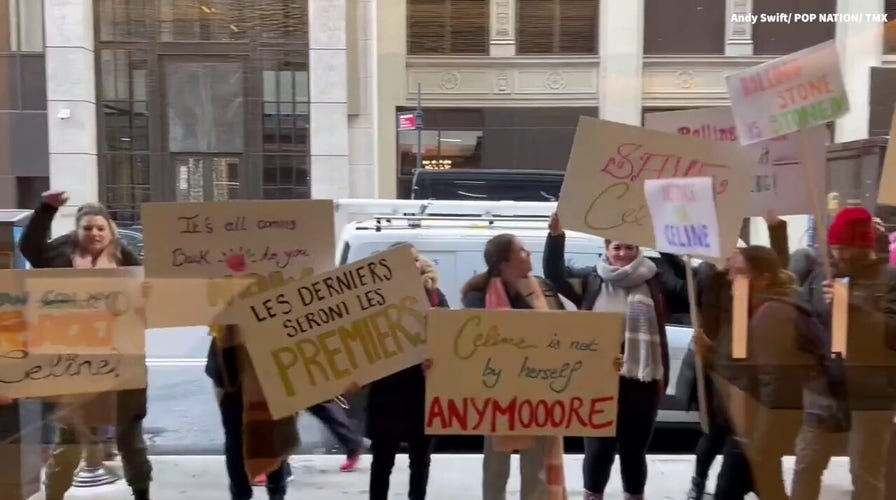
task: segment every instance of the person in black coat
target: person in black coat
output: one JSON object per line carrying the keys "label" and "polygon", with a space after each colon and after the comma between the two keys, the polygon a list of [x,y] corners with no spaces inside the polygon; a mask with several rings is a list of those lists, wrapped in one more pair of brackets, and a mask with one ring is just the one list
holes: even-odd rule
{"label": "person in black coat", "polygon": [[[33,268],[89,268],[141,266],[140,258],[118,239],[114,223],[103,205],[93,203],[84,205],[78,209],[76,216],[76,230],[49,242],[52,222],[58,210],[69,198],[63,191],[49,191],[42,194],[42,202],[33,214],[23,232],[19,244],[20,250]],[[148,500],[152,469],[147,454],[142,425],[147,409],[147,394],[145,389],[117,391],[116,439],[124,470],[125,478],[137,500]],[[58,429],[57,439],[46,474],[46,500],[62,500],[73,481],[74,474],[81,460],[80,435],[73,424],[61,424]]]}
{"label": "person in black coat", "polygon": [[[389,496],[390,477],[400,443],[408,443],[408,449],[410,472],[408,496],[409,500],[423,500],[426,495],[433,441],[425,432],[425,379],[423,364],[410,367],[375,381],[369,385],[366,413],[367,420],[366,424],[372,455],[369,489],[369,500],[386,500]],[[424,286],[431,306],[437,308],[448,308],[447,299],[438,287],[438,274],[432,263],[423,258],[413,249]]]}

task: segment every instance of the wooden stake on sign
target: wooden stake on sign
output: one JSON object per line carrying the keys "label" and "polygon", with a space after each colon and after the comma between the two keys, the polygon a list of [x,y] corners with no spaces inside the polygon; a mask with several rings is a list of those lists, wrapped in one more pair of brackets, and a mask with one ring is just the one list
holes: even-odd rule
{"label": "wooden stake on sign", "polygon": [[[705,375],[702,357],[695,352],[695,363],[697,382],[699,416],[702,429],[705,433],[709,433],[709,419],[707,403],[705,380]],[[700,319],[697,309],[697,302],[695,282],[689,256],[683,256],[686,273],[686,281],[690,313],[693,330],[693,336],[703,335]],[[692,337],[692,342],[696,344],[696,339]]]}
{"label": "wooden stake on sign", "polygon": [[831,353],[838,353],[845,359],[847,355],[847,343],[848,321],[849,283],[848,279],[838,279],[833,282],[833,295],[831,309],[831,332],[832,336]]}
{"label": "wooden stake on sign", "polygon": [[738,276],[733,280],[732,287],[732,331],[731,358],[734,360],[743,360],[747,358],[748,320],[749,294],[749,278],[742,276]]}
{"label": "wooden stake on sign", "polygon": [[[806,129],[802,129],[798,132],[799,139],[800,162],[804,166],[806,173],[806,179],[810,187],[811,199],[818,233],[823,249],[827,241],[827,227],[824,222],[824,213],[817,195],[818,190],[813,173],[813,169],[810,163],[812,159],[809,153],[809,138]],[[826,279],[831,280],[833,275],[828,251],[826,249],[822,252],[822,257]],[[821,225],[817,221],[822,221]]]}

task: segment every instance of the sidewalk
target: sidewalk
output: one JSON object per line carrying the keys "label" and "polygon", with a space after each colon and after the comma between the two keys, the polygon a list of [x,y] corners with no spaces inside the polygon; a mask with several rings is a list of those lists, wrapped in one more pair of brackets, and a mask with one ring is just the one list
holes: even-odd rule
{"label": "sidewalk", "polygon": [[[171,500],[224,500],[229,497],[223,456],[198,457],[158,456],[151,459],[155,468],[152,499]],[[355,473],[343,473],[337,470],[344,457],[328,455],[305,455],[291,457],[294,479],[289,483],[290,492],[286,498],[300,500],[366,499],[370,457],[366,455]],[[475,500],[480,498],[481,470],[481,455],[435,455],[433,460],[429,484],[428,500]],[[665,456],[649,456],[650,476],[645,497],[651,500],[685,500],[693,467],[693,457],[685,455]],[[848,463],[844,458],[835,458],[824,476],[823,500],[848,499],[850,486]],[[132,496],[122,479],[113,485],[86,489],[72,488],[65,499],[128,500]],[[581,467],[582,455],[566,455],[567,482],[570,500],[575,500],[582,497]],[[390,498],[407,499],[407,458],[402,454],[396,461]],[[606,500],[622,500],[622,493],[618,470],[616,466],[606,496]],[[512,474],[508,490],[509,498],[519,498],[519,479]],[[788,480],[792,470],[793,458],[789,457],[783,462]],[[255,498],[263,500],[268,498],[263,489],[257,487]],[[717,459],[712,477],[714,478],[721,460]],[[44,500],[41,492],[31,500]],[[518,471],[515,459],[511,471]],[[114,467],[120,474],[120,463]]]}

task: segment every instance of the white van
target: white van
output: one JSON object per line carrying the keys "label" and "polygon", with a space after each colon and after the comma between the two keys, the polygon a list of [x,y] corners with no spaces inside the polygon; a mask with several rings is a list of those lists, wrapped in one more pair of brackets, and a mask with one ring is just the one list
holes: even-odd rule
{"label": "white van", "polygon": [[[446,201],[416,202],[409,200],[339,200],[336,213],[351,211],[355,216],[370,214],[360,219],[348,222],[341,228],[337,244],[337,266],[364,259],[397,243],[407,242],[413,244],[421,254],[433,262],[439,273],[439,285],[452,308],[461,308],[460,289],[469,278],[485,270],[483,253],[486,241],[499,233],[514,233],[532,253],[533,274],[543,277],[542,258],[550,214],[555,210],[556,204],[545,202],[464,202],[460,204]],[[692,334],[691,327],[667,325],[670,359],[670,384],[658,418],[660,424],[675,424],[698,425],[699,418],[697,412],[684,412],[673,397],[678,371]],[[605,250],[603,238],[567,230],[565,257],[568,265],[578,267],[595,265]],[[426,213],[455,214],[451,215],[413,215],[419,208]],[[658,252],[647,250],[647,256],[658,257]],[[516,216],[505,215],[515,212]]]}

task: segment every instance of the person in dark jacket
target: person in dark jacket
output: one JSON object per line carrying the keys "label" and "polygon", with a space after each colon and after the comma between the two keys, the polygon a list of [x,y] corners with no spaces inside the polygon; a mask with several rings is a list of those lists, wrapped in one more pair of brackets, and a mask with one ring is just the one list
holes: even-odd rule
{"label": "person in dark jacket", "polygon": [[[407,443],[410,471],[408,495],[409,500],[425,500],[433,441],[425,432],[425,383],[423,364],[410,367],[373,382],[369,386],[366,414],[367,420],[366,428],[371,442],[372,461],[370,474],[369,493],[370,500],[386,500],[389,496],[390,477],[400,443]],[[412,246],[412,248],[430,305],[435,308],[448,308],[447,299],[438,286],[438,273],[432,263],[422,258]]]}
{"label": "person in dark jacket", "polygon": [[[678,282],[672,291],[667,288],[668,280],[664,281],[653,262],[645,257],[637,246],[606,239],[607,253],[597,266],[575,269],[565,266],[565,234],[556,213],[551,220],[545,245],[543,267],[546,278],[581,310],[603,312],[620,312],[626,315],[626,331],[622,348],[623,364],[619,379],[618,422],[616,437],[585,438],[585,455],[583,473],[586,500],[602,499],[618,451],[625,498],[643,498],[647,477],[646,453],[656,420],[660,399],[669,381],[669,354],[665,327],[668,317],[666,297],[678,299],[686,290]],[[578,294],[571,280],[582,280],[582,291]]]}
{"label": "person in dark jacket", "polygon": [[[246,470],[246,459],[244,451],[244,405],[241,372],[243,364],[249,358],[244,346],[233,341],[237,334],[234,325],[212,325],[212,337],[209,348],[205,370],[206,375],[212,380],[224,430],[224,446],[225,464],[228,476],[231,500],[249,500],[253,497],[252,484]],[[289,464],[284,458],[277,468],[265,475],[264,486],[270,500],[285,500],[288,479],[291,473]],[[298,446],[298,433],[294,416],[274,421],[271,432],[282,447]]]}
{"label": "person in dark jacket", "polygon": [[[732,314],[731,308],[732,298],[731,284],[734,276],[746,273],[746,266],[739,251],[747,245],[739,243],[739,248],[732,252],[721,269],[709,262],[703,262],[694,270],[698,311],[701,318],[702,334],[696,340],[704,339],[715,346],[714,352],[718,355],[730,352],[730,342]],[[712,360],[705,360],[705,387],[709,430],[701,436],[695,451],[695,469],[687,499],[692,500],[702,499],[705,493],[708,474],[717,455],[722,454],[732,434],[725,404],[713,385],[708,369],[712,367]],[[769,234],[770,247],[784,266],[788,260],[788,245],[787,222],[770,212],[765,218]],[[697,407],[697,391],[696,368],[691,357],[691,364],[681,367],[675,395],[686,391],[689,407]],[[680,378],[689,373],[693,375],[691,380],[684,381]],[[748,479],[748,469],[741,479]]]}
{"label": "person in dark jacket", "polygon": [[[835,433],[807,425],[802,428],[798,439],[792,491],[792,497],[802,499],[817,498],[822,474],[832,456],[838,452],[837,442],[847,439],[853,487],[852,499],[883,500],[888,448],[892,430],[893,416],[892,409],[892,394],[896,388],[891,361],[896,343],[896,269],[890,267],[876,255],[876,231],[871,213],[861,207],[846,207],[837,214],[828,231],[828,245],[834,278],[849,278],[849,283],[846,366],[851,427],[848,433]],[[826,328],[831,331],[832,324],[833,282],[826,277],[824,268],[814,268],[804,287],[804,299],[811,305]]]}
{"label": "person in dark jacket", "polygon": [[[101,204],[91,203],[79,208],[75,217],[76,231],[49,241],[52,222],[59,209],[68,199],[67,193],[60,191],[48,191],[42,194],[42,202],[33,214],[23,232],[19,244],[22,254],[34,268],[110,268],[141,265],[139,258],[118,239],[115,225],[105,208]],[[116,439],[124,470],[125,478],[137,500],[148,500],[152,471],[143,434],[142,423],[146,415],[147,394],[145,389],[117,391]],[[58,426],[56,444],[46,471],[46,500],[62,500],[71,485],[82,455],[81,438],[76,423],[64,422]]]}
{"label": "person in dark jacket", "polygon": [[730,351],[717,353],[715,372],[732,382],[740,391],[756,401],[759,405],[735,405],[742,414],[729,416],[739,421],[738,436],[728,438],[714,498],[721,500],[743,499],[751,491],[763,499],[780,500],[786,499],[781,463],[782,456],[789,451],[796,437],[799,415],[792,410],[799,410],[803,403],[803,390],[817,361],[813,354],[800,348],[803,339],[809,337],[808,326],[815,316],[810,307],[801,301],[795,278],[784,266],[777,252],[763,246],[749,246],[738,251],[738,272],[750,279],[748,315],[747,363],[735,363],[730,360]]}

